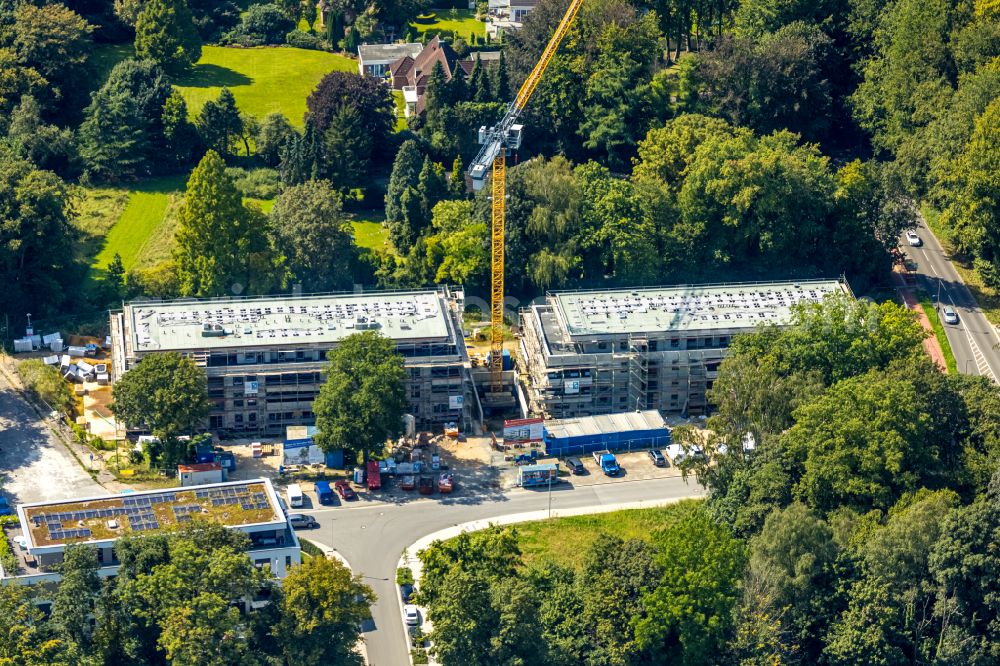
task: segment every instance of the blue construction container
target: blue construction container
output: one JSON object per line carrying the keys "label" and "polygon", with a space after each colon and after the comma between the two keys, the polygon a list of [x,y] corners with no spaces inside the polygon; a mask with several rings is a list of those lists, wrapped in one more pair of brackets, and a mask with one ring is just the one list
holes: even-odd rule
{"label": "blue construction container", "polygon": [[[502,352],[502,359],[501,363],[503,371],[513,370],[514,366],[510,350],[504,349]],[[487,364],[490,365],[492,358],[492,352],[487,354]]]}
{"label": "blue construction container", "polygon": [[551,456],[581,455],[600,450],[626,451],[665,447],[671,443],[670,431],[657,409],[578,418],[547,421],[543,425],[543,440],[547,454]]}

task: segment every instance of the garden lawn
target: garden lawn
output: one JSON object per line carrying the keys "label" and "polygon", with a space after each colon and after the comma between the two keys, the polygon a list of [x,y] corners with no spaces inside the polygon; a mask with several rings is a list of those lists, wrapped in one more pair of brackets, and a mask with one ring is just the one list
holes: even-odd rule
{"label": "garden lawn", "polygon": [[398,132],[407,129],[408,126],[405,114],[405,102],[402,91],[393,89],[392,94],[395,105],[396,115],[396,120],[394,128],[394,131]]}
{"label": "garden lawn", "polygon": [[388,234],[381,221],[369,219],[355,219],[351,222],[354,229],[354,242],[357,247],[378,250],[383,249],[393,251],[388,241]]}
{"label": "garden lawn", "polygon": [[626,540],[634,538],[647,539],[653,530],[666,526],[669,514],[677,509],[675,505],[664,507],[619,511],[607,513],[560,518],[515,525],[524,561],[527,565],[534,561],[547,560],[576,569],[582,567],[584,555],[600,533],[606,533]]}
{"label": "garden lawn", "polygon": [[149,267],[169,257],[173,246],[173,233],[176,223],[172,213],[182,197],[187,176],[170,176],[143,181],[129,192],[127,200],[118,217],[106,232],[103,245],[91,263],[92,273],[102,271],[111,261],[116,253],[120,255],[126,269]]}
{"label": "garden lawn", "polygon": [[206,101],[216,99],[224,86],[231,90],[241,111],[262,118],[272,112],[282,112],[294,126],[301,127],[306,109],[306,99],[323,77],[333,71],[357,71],[357,62],[344,56],[320,51],[299,49],[287,47],[239,48],[204,46],[201,59],[189,73],[177,78],[176,85],[186,100],[190,113],[194,118]]}
{"label": "garden lawn", "polygon": [[485,22],[477,20],[473,11],[462,9],[443,9],[441,10],[433,10],[433,13],[426,16],[418,16],[411,24],[417,31],[419,36],[426,34],[428,38],[445,31],[450,31],[456,38],[460,37],[471,44],[473,34],[477,35],[481,41],[485,39]]}

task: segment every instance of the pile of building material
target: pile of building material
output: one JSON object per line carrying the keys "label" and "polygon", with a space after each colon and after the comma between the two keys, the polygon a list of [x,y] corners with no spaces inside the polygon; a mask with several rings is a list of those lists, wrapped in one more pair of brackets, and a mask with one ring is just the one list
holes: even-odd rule
{"label": "pile of building material", "polygon": [[22,338],[14,340],[14,353],[25,353],[39,350],[43,348],[55,352],[62,352],[64,344],[60,333],[57,332],[44,335],[28,334]]}

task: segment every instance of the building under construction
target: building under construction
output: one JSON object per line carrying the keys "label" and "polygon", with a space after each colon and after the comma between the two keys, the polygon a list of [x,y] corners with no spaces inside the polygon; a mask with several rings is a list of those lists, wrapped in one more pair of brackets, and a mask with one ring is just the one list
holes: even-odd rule
{"label": "building under construction", "polygon": [[733,336],[764,324],[782,324],[790,321],[791,307],[798,303],[819,301],[831,293],[850,293],[847,283],[838,279],[792,282],[715,284],[602,291],[579,291],[548,293],[544,303],[522,310],[520,347],[521,395],[527,412],[551,418],[566,418],[647,409],[692,416],[703,414],[707,407],[706,396]]}
{"label": "building under construction", "polygon": [[395,341],[406,364],[409,411],[415,418],[417,427],[427,428],[455,421],[465,430],[482,418],[460,324],[464,301],[464,292],[443,287],[438,290],[352,294],[132,302],[110,316],[114,382],[148,355],[172,351],[181,353],[206,370],[211,411],[207,428],[219,433],[236,436],[283,435],[288,425],[313,425],[312,403],[322,385],[327,352],[347,335],[372,329]]}

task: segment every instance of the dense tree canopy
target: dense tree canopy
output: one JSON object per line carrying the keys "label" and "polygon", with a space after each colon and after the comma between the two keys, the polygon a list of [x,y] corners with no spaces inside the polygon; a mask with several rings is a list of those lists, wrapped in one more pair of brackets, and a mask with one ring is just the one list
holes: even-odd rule
{"label": "dense tree canopy", "polygon": [[231,178],[226,174],[223,160],[213,151],[209,151],[193,171],[188,182],[185,198],[178,214],[177,247],[176,256],[182,294],[196,296],[240,295],[249,289],[251,293],[264,290],[275,277],[273,252],[266,228],[266,219],[259,210],[245,205]]}
{"label": "dense tree canopy", "polygon": [[398,435],[402,429],[402,417],[407,401],[405,383],[406,372],[403,358],[396,350],[395,342],[374,331],[368,331],[347,336],[327,354],[326,379],[313,405],[317,430],[315,442],[326,451],[342,449],[367,461],[369,455],[381,453],[387,440]]}
{"label": "dense tree canopy", "polygon": [[310,181],[287,188],[277,199],[268,219],[275,235],[276,249],[284,259],[291,280],[302,285],[306,292],[323,292],[349,289],[352,283],[352,263],[354,256],[353,229],[343,215],[341,196],[324,181]]}
{"label": "dense tree canopy", "polygon": [[172,352],[149,356],[128,372],[115,384],[112,410],[116,417],[129,428],[148,430],[163,443],[166,464],[175,464],[181,460],[181,449],[175,441],[179,435],[192,435],[201,427],[208,413],[207,380],[204,370],[196,366],[191,360]]}

